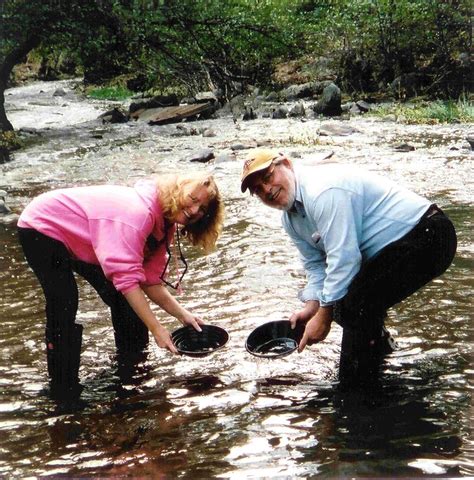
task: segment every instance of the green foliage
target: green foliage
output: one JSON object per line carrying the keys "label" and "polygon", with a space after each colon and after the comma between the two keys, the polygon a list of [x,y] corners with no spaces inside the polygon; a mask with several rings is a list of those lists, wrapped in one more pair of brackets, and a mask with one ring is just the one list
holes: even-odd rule
{"label": "green foliage", "polygon": [[468,52],[471,45],[470,20],[471,0],[121,0],[0,0],[0,90],[3,84],[1,68],[8,56],[17,51],[17,63],[29,49],[39,47],[41,54],[75,63],[83,70],[85,83],[94,84],[106,83],[117,76],[126,76],[136,82],[127,86],[131,90],[167,90],[171,87],[192,93],[198,90],[218,87],[229,96],[249,84],[271,86],[274,67],[276,62],[304,56],[329,56],[337,68],[338,83],[344,91],[373,91],[385,87],[398,76],[410,72],[419,72],[431,96],[457,96],[462,90],[472,88],[469,66],[462,70],[458,59],[459,53]]}
{"label": "green foliage", "polygon": [[377,116],[396,115],[397,118],[405,123],[414,124],[460,123],[474,123],[474,104],[465,98],[462,98],[456,101],[451,100],[443,101],[426,102],[414,105],[396,104],[380,107],[371,112]]}
{"label": "green foliage", "polygon": [[135,50],[134,61],[145,69],[147,78],[154,84],[182,83],[191,91],[202,88],[220,87],[225,91],[232,88],[232,82],[253,83],[260,82],[271,83],[272,64],[275,58],[296,53],[299,35],[294,18],[297,14],[298,2],[270,0],[257,2],[246,0],[224,2],[216,0],[183,0],[164,2],[162,7],[151,11],[137,4],[127,23],[130,33],[129,37],[138,40],[131,47]]}
{"label": "green foliage", "polygon": [[447,81],[456,65],[456,57],[461,52],[468,52],[471,45],[470,22],[470,14],[472,6],[470,0],[453,0],[449,1],[427,0],[334,0],[324,2],[313,1],[309,14],[311,26],[311,34],[308,38],[315,50],[321,54],[328,51],[340,53],[341,64],[339,75],[345,83],[346,89],[355,90],[379,88],[403,73],[421,71],[427,75],[426,83],[439,86],[430,93],[443,92],[443,88],[450,82]]}
{"label": "green foliage", "polygon": [[95,99],[106,100],[124,100],[130,98],[134,93],[127,88],[122,86],[113,86],[109,87],[104,87],[91,89],[88,93],[88,96]]}

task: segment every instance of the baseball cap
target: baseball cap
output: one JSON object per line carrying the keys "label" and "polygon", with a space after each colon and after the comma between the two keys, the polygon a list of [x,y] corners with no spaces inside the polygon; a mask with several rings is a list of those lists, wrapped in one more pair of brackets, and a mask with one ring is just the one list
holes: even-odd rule
{"label": "baseball cap", "polygon": [[283,155],[276,150],[268,149],[255,149],[250,151],[244,164],[241,176],[241,191],[244,192],[247,190],[249,177],[253,174],[260,171],[264,170],[269,167],[273,160]]}

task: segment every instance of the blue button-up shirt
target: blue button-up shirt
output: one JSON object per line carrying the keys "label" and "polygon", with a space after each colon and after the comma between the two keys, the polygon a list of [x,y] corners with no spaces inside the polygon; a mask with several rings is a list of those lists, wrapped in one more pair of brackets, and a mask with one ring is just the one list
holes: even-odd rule
{"label": "blue button-up shirt", "polygon": [[295,168],[296,178],[296,199],[294,207],[291,211],[283,213],[282,222],[285,229],[299,250],[307,276],[307,286],[298,294],[301,301],[318,300],[322,306],[329,305],[342,298],[347,292],[350,282],[360,269],[361,263],[372,257],[385,246],[407,234],[418,222],[430,205],[429,201],[385,178],[349,165],[335,164],[323,164],[314,166]]}

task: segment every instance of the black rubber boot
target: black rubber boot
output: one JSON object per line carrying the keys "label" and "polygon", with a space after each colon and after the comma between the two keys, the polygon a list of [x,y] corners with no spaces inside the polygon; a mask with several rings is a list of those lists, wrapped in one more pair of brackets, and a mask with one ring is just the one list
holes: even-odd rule
{"label": "black rubber boot", "polygon": [[339,379],[341,386],[350,387],[362,386],[376,383],[378,379],[381,362],[384,355],[380,355],[379,343],[373,340],[367,333],[357,329],[351,329],[345,328],[343,331],[339,369]]}
{"label": "black rubber boot", "polygon": [[48,371],[50,379],[50,393],[52,398],[56,400],[73,400],[78,399],[83,387],[79,384],[79,375],[80,357],[82,342],[82,333],[83,329],[82,325],[74,324],[72,331],[62,330],[51,331],[47,329],[46,339]]}

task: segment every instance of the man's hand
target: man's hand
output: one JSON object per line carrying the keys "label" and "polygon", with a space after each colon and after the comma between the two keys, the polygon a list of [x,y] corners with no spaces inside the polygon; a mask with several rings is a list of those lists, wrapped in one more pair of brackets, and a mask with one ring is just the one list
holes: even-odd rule
{"label": "man's hand", "polygon": [[291,328],[294,329],[299,321],[300,322],[306,323],[316,314],[319,308],[319,302],[315,300],[310,300],[305,303],[305,307],[301,310],[297,312],[295,312],[290,316],[289,320],[291,324]]}
{"label": "man's hand", "polygon": [[320,307],[317,312],[306,325],[304,333],[298,347],[298,352],[301,353],[307,345],[311,345],[323,341],[329,333],[332,321],[332,305],[327,307]]}

